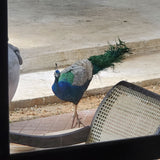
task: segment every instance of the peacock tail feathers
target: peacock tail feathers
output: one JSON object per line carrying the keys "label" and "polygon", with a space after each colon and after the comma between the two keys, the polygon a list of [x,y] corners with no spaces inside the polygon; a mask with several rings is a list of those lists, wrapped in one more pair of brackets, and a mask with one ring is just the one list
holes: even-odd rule
{"label": "peacock tail feathers", "polygon": [[126,46],[125,42],[124,42],[119,39],[118,38],[118,43],[117,41],[115,45],[109,45],[108,51],[107,49],[103,55],[92,56],[87,59],[92,63],[93,67],[93,75],[104,69],[104,68],[111,67],[111,66],[114,67],[114,63],[121,62],[124,58],[124,54],[128,52],[129,52],[129,48]]}

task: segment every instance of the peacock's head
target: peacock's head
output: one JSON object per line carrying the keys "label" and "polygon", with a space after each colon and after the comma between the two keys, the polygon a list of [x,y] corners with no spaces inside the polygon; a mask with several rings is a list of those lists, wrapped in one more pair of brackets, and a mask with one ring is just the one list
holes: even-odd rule
{"label": "peacock's head", "polygon": [[56,62],[55,64],[55,70],[54,74],[55,78],[55,81],[59,81],[58,80],[60,76],[60,71],[58,70],[58,66]]}
{"label": "peacock's head", "polygon": [[60,71],[58,70],[57,69],[54,73],[55,78],[58,79],[60,76]]}

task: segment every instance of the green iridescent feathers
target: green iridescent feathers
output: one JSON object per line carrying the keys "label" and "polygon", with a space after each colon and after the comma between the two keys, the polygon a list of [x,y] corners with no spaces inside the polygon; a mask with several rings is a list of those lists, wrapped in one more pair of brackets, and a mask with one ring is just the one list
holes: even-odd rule
{"label": "green iridescent feathers", "polygon": [[120,62],[125,58],[124,55],[124,54],[129,52],[129,49],[124,42],[119,39],[118,40],[115,45],[109,45],[108,51],[107,49],[104,54],[95,56],[92,56],[87,59],[85,59],[78,61],[72,65],[66,68],[62,71],[58,80],[58,82],[67,82],[72,85],[79,86],[81,86],[85,84],[86,82],[91,80],[93,75],[97,73],[105,68],[112,67],[114,67],[114,63]]}
{"label": "green iridescent feathers", "polygon": [[124,42],[119,39],[118,38],[118,43],[117,41],[115,45],[109,45],[109,49],[105,51],[106,52],[102,55],[92,56],[87,59],[92,63],[93,67],[93,75],[99,72],[99,71],[105,69],[103,68],[112,67],[110,66],[114,67],[114,63],[120,62],[122,62],[120,61],[124,59],[124,54],[128,52],[129,52],[129,48],[126,46],[125,42]]}
{"label": "green iridescent feathers", "polygon": [[73,73],[69,72],[65,73],[62,73],[61,76],[60,76],[58,81],[61,82],[59,81],[64,81],[65,82],[66,81],[71,84],[73,83],[74,76]]}

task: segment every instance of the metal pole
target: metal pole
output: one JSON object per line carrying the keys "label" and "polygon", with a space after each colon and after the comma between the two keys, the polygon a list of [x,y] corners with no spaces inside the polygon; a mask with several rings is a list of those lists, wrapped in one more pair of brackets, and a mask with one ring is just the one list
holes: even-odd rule
{"label": "metal pole", "polygon": [[8,99],[8,32],[7,8],[7,0],[1,0],[0,5],[0,87],[0,124],[1,122],[0,131],[0,159],[6,160],[9,159],[9,116],[8,111],[9,113],[8,104],[9,106]]}

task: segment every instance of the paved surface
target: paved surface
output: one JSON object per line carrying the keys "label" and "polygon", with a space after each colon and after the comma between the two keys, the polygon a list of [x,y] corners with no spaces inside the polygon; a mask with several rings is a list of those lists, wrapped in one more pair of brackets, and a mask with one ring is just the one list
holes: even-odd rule
{"label": "paved surface", "polygon": [[[159,12],[160,5],[159,0],[150,1],[150,0],[98,0],[52,0],[28,0],[30,1],[22,0],[9,0],[9,41],[19,47],[24,61],[22,68],[22,72],[49,69],[53,68],[53,66],[57,61],[59,66],[63,66],[74,62],[78,59],[85,57],[89,57],[91,54],[95,54],[95,49],[94,47],[98,47],[106,45],[108,41],[111,42],[115,40],[118,36],[123,40],[130,42],[159,38],[160,36],[160,10]],[[87,49],[89,48],[94,48],[94,49]],[[99,54],[99,50],[97,50]]]}
{"label": "paved surface", "polygon": [[[17,133],[32,134],[36,135],[37,134],[46,134],[48,133],[61,131],[71,129],[71,127],[72,117],[73,113],[67,113],[65,114],[59,115],[42,118],[36,118],[38,119],[24,121],[16,122],[10,124],[10,131],[17,132]],[[96,109],[91,109],[89,110],[80,111],[79,113],[79,117],[82,118],[81,120],[86,126],[91,124],[91,122],[95,113]]]}
{"label": "paved surface", "polygon": [[[10,131],[20,133],[38,135],[46,135],[61,134],[65,132],[70,132],[76,129],[78,129],[77,127],[71,130],[71,127],[72,113],[67,113],[69,114],[65,114],[54,116],[52,116],[44,118],[40,118],[32,120],[17,122],[11,123],[10,126]],[[18,153],[32,151],[39,150],[39,148],[36,148],[22,145],[10,143],[10,153]],[[81,119],[83,123],[87,126],[88,125],[90,125],[96,110],[95,109],[91,109],[89,110],[81,111],[80,110],[79,115],[82,119]]]}

